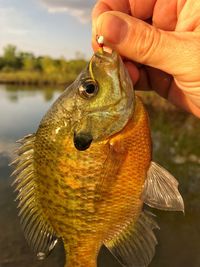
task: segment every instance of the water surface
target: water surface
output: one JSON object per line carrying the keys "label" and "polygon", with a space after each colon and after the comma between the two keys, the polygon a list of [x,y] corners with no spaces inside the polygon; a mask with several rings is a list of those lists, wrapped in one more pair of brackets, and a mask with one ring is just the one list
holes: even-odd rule
{"label": "water surface", "polygon": [[[160,105],[160,98],[155,98],[155,101],[151,99],[148,103],[147,107],[150,113],[152,132],[154,147],[154,159],[172,172],[178,178],[180,185],[180,190],[185,200],[186,212],[185,216],[177,212],[158,212],[154,210],[153,212],[157,214],[157,220],[160,226],[161,230],[156,232],[159,243],[156,250],[156,255],[150,267],[200,267],[200,158],[200,125],[199,120],[190,115],[168,108],[167,104]],[[33,252],[29,249],[21,231],[16,209],[16,204],[13,200],[15,196],[10,186],[13,178],[9,178],[10,170],[8,163],[13,156],[13,151],[15,147],[15,141],[25,135],[34,132],[37,128],[42,117],[52,103],[60,94],[61,90],[53,88],[21,88],[14,86],[8,86],[0,85],[0,230],[0,267],[48,267],[62,267],[64,261],[62,243],[58,246],[48,259],[42,262],[37,261]],[[118,263],[114,260],[107,250],[103,249],[98,259],[98,267],[119,267]]]}

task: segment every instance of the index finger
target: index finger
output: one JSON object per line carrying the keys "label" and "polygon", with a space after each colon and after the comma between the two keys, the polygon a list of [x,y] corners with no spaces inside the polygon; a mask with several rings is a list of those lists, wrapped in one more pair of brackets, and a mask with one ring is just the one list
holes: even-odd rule
{"label": "index finger", "polygon": [[118,0],[120,1],[112,0],[99,0],[96,4],[93,9],[92,16],[92,42],[94,50],[95,50],[99,47],[96,45],[96,33],[97,35],[96,28],[96,22],[99,15],[105,12],[110,11],[119,11],[123,13],[131,15],[139,19],[145,20],[152,17],[155,4],[157,0]]}
{"label": "index finger", "polygon": [[152,17],[155,4],[156,4],[157,0],[122,0],[118,1],[114,0],[99,0],[95,6],[93,10],[93,12],[92,17],[94,21],[101,13],[108,11],[119,11],[124,13],[129,14],[139,19],[145,20],[151,17]]}
{"label": "index finger", "polygon": [[122,0],[118,1],[114,0],[99,0],[94,7],[92,13],[92,45],[94,50],[98,50],[98,46],[96,42],[96,33],[97,35],[96,28],[96,22],[99,15],[105,12],[110,11],[119,11],[124,13],[131,14],[130,1],[128,0]]}
{"label": "index finger", "polygon": [[118,1],[114,0],[99,0],[95,6],[94,6],[92,14],[92,19],[95,20],[101,14],[107,11],[118,11],[129,14],[131,13],[130,2],[129,0],[122,0]]}

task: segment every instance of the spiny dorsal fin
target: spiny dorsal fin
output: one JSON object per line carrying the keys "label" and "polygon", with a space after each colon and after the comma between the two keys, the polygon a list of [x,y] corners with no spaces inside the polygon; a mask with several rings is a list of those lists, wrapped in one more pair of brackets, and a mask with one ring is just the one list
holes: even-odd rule
{"label": "spiny dorsal fin", "polygon": [[165,210],[178,211],[183,211],[184,213],[184,203],[182,198],[178,190],[178,183],[176,179],[166,170],[155,162],[151,162],[150,168],[149,169],[147,173],[147,178],[144,185],[144,190],[142,195],[142,199],[144,203],[154,208]]}
{"label": "spiny dorsal fin", "polygon": [[34,144],[35,136],[33,133],[18,141],[21,145],[17,151],[18,157],[12,164],[16,164],[15,171],[11,174],[16,176],[14,183],[15,187],[15,191],[19,192],[17,196],[20,220],[26,238],[29,244],[34,250],[37,253],[38,259],[42,259],[46,257],[54,247],[57,241],[54,231],[50,225],[46,222],[42,214],[42,210],[39,202],[37,196],[37,189],[36,178],[34,168]]}
{"label": "spiny dorsal fin", "polygon": [[154,215],[149,212],[142,212],[139,217],[137,221],[129,224],[120,234],[116,236],[111,240],[105,243],[105,245],[122,265],[126,267],[144,267],[148,266],[152,259],[155,253],[155,246],[157,245],[157,241],[152,229],[159,229],[158,225],[154,220]]}

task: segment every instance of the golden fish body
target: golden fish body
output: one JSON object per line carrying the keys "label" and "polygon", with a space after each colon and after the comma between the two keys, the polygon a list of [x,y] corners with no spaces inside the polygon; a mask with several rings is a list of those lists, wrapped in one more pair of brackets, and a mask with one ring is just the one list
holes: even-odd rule
{"label": "golden fish body", "polygon": [[[140,198],[147,170],[148,170],[151,158],[150,138],[147,115],[140,100],[138,98],[136,108],[137,114],[121,132],[102,142],[96,143],[89,149],[83,152],[75,150],[73,143],[69,138],[57,137],[61,139],[61,144],[55,152],[49,143],[49,153],[43,154],[45,144],[42,138],[38,137],[39,143],[36,142],[36,168],[38,171],[38,179],[40,199],[41,204],[46,217],[51,223],[57,234],[63,238],[67,254],[67,258],[68,266],[95,266],[97,254],[104,241],[109,240],[132,220],[136,220],[141,211],[142,203]],[[43,134],[46,128],[37,134]]]}
{"label": "golden fish body", "polygon": [[[27,239],[41,259],[50,252],[56,243],[56,236],[62,238],[66,253],[66,267],[95,267],[98,253],[102,244],[106,245],[124,266],[147,266],[153,257],[156,240],[152,230],[157,227],[151,215],[142,213],[143,202],[154,207],[171,210],[183,210],[183,203],[177,189],[177,184],[174,178],[166,171],[162,171],[161,167],[151,162],[151,142],[148,117],[141,100],[137,97],[135,98],[131,82],[120,58],[116,53],[110,54],[97,52],[92,58],[88,67],[54,104],[43,119],[35,135],[25,138],[19,151],[18,165],[16,170],[17,176],[16,180],[18,193],[21,221]],[[164,185],[163,193],[159,183]]]}

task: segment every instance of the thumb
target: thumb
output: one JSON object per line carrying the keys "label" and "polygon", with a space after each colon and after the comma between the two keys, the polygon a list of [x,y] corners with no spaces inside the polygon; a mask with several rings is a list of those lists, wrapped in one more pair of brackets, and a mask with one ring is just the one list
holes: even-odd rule
{"label": "thumb", "polygon": [[99,35],[103,35],[105,39],[105,43],[118,51],[122,55],[134,61],[160,69],[172,75],[183,75],[189,71],[191,72],[191,65],[195,64],[190,61],[197,59],[197,55],[200,47],[195,44],[199,43],[199,37],[196,38],[195,32],[171,32],[158,29],[148,24],[143,21],[123,13],[115,11],[110,11],[102,14],[97,18],[96,30]]}

